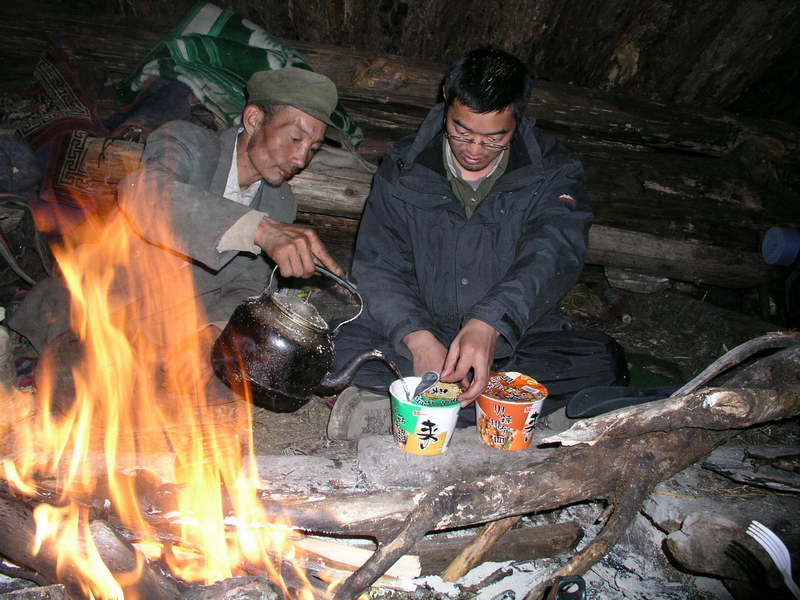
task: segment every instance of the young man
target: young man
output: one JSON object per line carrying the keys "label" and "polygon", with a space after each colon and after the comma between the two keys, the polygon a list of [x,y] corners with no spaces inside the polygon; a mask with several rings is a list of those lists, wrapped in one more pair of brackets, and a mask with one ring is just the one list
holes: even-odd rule
{"label": "young man", "polygon": [[[416,135],[402,140],[386,153],[365,207],[354,259],[353,274],[366,305],[364,316],[342,328],[336,342],[336,368],[363,348],[378,347],[407,375],[438,371],[444,381],[462,383],[461,406],[468,406],[484,389],[491,371],[518,371],[537,379],[550,390],[543,413],[561,408],[578,391],[590,387],[625,383],[628,376],[622,348],[604,333],[572,331],[558,310],[558,302],[576,283],[583,266],[592,216],[582,184],[582,165],[553,138],[534,129],[534,120],[524,116],[532,85],[525,66],[515,57],[498,49],[484,48],[465,53],[450,69],[444,81],[444,102],[433,108]],[[348,439],[389,430],[387,386],[395,376],[378,363],[367,363],[358,373],[355,386],[342,393],[334,405],[328,428],[329,438]]]}
{"label": "young man", "polygon": [[[341,141],[343,135],[329,119],[339,99],[335,86],[327,77],[306,70],[289,67],[280,70],[256,72],[247,83],[248,101],[239,127],[216,132],[182,121],[169,122],[150,135],[139,168],[119,184],[119,217],[127,220],[138,235],[131,247],[132,272],[147,273],[132,264],[160,264],[160,260],[191,267],[195,290],[175,290],[174,297],[163,299],[159,312],[147,312],[152,303],[141,302],[148,283],[140,279],[134,287],[123,280],[111,290],[116,306],[141,305],[135,312],[142,332],[156,331],[147,324],[180,315],[180,305],[201,304],[208,321],[197,326],[205,329],[208,351],[235,308],[243,299],[262,292],[276,264],[283,276],[310,277],[317,262],[336,273],[343,273],[312,229],[293,223],[297,207],[287,180],[307,166],[327,135]],[[13,318],[11,327],[26,336],[41,353],[44,346],[69,329],[68,295],[60,282],[51,280],[34,288]],[[164,362],[167,383],[183,380],[198,368],[192,354],[179,347],[168,352]],[[213,375],[209,359],[205,364],[197,386],[202,389]]]}

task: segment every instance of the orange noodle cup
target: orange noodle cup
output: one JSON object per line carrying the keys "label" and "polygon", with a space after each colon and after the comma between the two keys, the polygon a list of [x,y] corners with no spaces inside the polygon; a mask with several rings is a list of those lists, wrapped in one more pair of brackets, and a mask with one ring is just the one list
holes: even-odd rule
{"label": "orange noodle cup", "polygon": [[406,452],[421,455],[441,455],[450,445],[460,408],[460,402],[456,399],[461,390],[457,384],[439,383],[425,393],[410,399],[408,389],[413,393],[420,381],[421,377],[408,377],[394,381],[389,388],[391,400],[392,428],[395,443]]}
{"label": "orange noodle cup", "polygon": [[517,372],[491,373],[487,387],[477,400],[477,428],[481,439],[485,444],[499,449],[514,450],[528,448],[533,440],[535,425],[543,403],[548,393],[545,387],[532,378]]}

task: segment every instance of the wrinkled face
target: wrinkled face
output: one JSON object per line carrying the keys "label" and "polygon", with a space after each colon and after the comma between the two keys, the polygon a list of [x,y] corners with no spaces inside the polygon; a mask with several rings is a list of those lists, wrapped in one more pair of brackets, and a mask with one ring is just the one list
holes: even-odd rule
{"label": "wrinkled face", "polygon": [[457,161],[462,168],[479,176],[490,167],[502,151],[484,148],[478,142],[506,145],[510,142],[514,134],[516,126],[516,120],[513,115],[513,107],[509,106],[503,111],[479,114],[474,112],[464,104],[456,99],[448,109],[445,124],[446,130],[449,135],[468,139],[475,143],[460,142],[449,139],[448,143]]}
{"label": "wrinkled face", "polygon": [[271,121],[267,122],[263,110],[254,106],[248,106],[243,117],[246,129],[250,135],[246,148],[246,161],[239,163],[240,177],[240,184],[248,185],[262,178],[270,185],[276,187],[281,185],[305,167],[322,145],[326,126],[323,122],[291,106],[285,107],[276,114]]}

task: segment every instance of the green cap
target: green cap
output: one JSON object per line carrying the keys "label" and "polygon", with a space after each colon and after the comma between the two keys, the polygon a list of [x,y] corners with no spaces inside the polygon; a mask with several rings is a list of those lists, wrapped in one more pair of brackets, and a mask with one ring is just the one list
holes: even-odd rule
{"label": "green cap", "polygon": [[290,105],[323,122],[328,126],[326,135],[334,140],[345,142],[345,134],[332,121],[330,117],[338,103],[338,94],[334,83],[325,76],[308,70],[295,67],[285,67],[277,70],[260,71],[253,74],[247,83],[248,103],[258,105]]}

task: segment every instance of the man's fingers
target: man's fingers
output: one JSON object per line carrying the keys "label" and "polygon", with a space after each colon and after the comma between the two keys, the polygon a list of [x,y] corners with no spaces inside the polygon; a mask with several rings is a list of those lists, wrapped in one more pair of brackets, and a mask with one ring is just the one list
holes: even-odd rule
{"label": "man's fingers", "polygon": [[453,377],[459,357],[458,352],[452,352],[452,345],[448,352],[443,367],[441,375],[443,380],[448,380],[459,381],[465,377],[465,373],[460,376]]}
{"label": "man's fingers", "polygon": [[281,275],[285,277],[301,277],[306,278],[314,275],[317,262],[337,275],[344,276],[343,270],[331,256],[313,229],[307,226],[290,223],[281,223],[264,216],[256,234],[255,243],[279,266]]}
{"label": "man's fingers", "polygon": [[[442,378],[446,381],[461,381],[464,391],[458,396],[463,406],[468,405],[484,390],[488,380],[490,366],[494,356],[496,346],[497,332],[488,324],[472,319],[465,326],[450,346]],[[466,380],[471,373],[471,381]]]}
{"label": "man's fingers", "polygon": [[[478,365],[473,368],[473,376],[471,381],[464,391],[459,396],[462,406],[466,406],[477,398],[485,389],[488,383],[488,369],[480,369]],[[462,386],[463,388],[467,382],[462,382]]]}
{"label": "man's fingers", "polygon": [[311,246],[312,256],[316,264],[325,268],[340,277],[345,277],[345,274],[343,270],[328,252],[324,245],[315,234]]}

